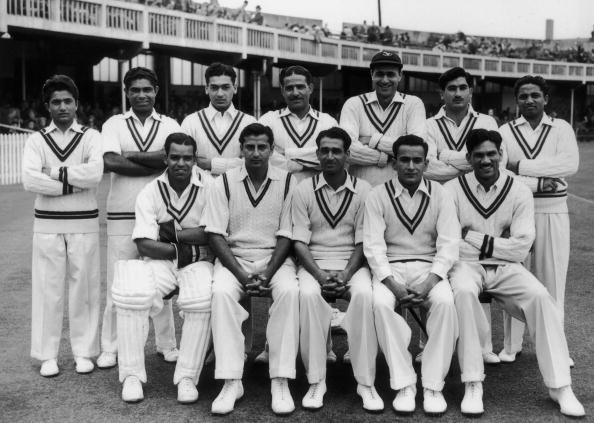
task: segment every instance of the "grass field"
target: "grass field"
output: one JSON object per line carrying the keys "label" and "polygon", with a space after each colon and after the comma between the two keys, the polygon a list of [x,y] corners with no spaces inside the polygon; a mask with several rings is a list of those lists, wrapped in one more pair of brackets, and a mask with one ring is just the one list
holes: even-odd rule
{"label": "grass field", "polygon": [[[262,348],[264,341],[263,318],[266,304],[257,301],[255,315],[259,328],[256,333],[254,348],[247,363],[244,377],[245,395],[232,414],[221,419],[210,415],[210,405],[220,389],[222,383],[213,379],[213,366],[205,368],[199,384],[200,398],[194,405],[177,405],[176,390],[172,383],[174,365],[163,362],[155,353],[152,334],[146,349],[148,382],[145,386],[145,402],[129,406],[121,401],[116,369],[98,370],[89,375],[76,375],[67,337],[63,337],[59,360],[61,372],[57,378],[46,379],[39,376],[39,363],[29,358],[30,340],[31,290],[30,285],[33,194],[24,193],[21,186],[0,187],[0,284],[0,421],[5,422],[22,421],[26,422],[49,421],[73,422],[86,421],[246,421],[268,421],[277,419],[270,409],[270,392],[267,368],[253,364],[252,359]],[[566,333],[572,357],[577,365],[572,371],[574,390],[584,405],[588,414],[585,420],[591,420],[594,412],[594,329],[592,313],[594,306],[592,279],[594,263],[594,143],[580,144],[581,164],[579,173],[570,180],[571,243],[572,248],[566,300]],[[487,367],[484,399],[486,412],[480,421],[488,422],[543,422],[567,420],[558,412],[557,405],[550,401],[538,370],[533,345],[527,338],[523,353],[514,364]],[[386,403],[386,410],[380,415],[369,415],[362,410],[351,368],[340,363],[329,367],[324,409],[316,413],[307,412],[298,406],[308,387],[302,365],[298,363],[298,378],[290,384],[298,410],[284,421],[362,421],[366,422],[434,420],[423,415],[421,393],[417,397],[417,410],[413,416],[404,418],[396,415],[390,407],[395,394],[389,389],[388,374],[384,360],[382,356],[378,360],[376,387]],[[449,408],[439,421],[454,422],[463,420],[459,405],[464,393],[455,359],[444,392]],[[498,307],[493,306],[494,350],[499,352],[502,344],[501,315]],[[345,335],[334,335],[335,349],[339,357],[346,351]],[[102,214],[102,261],[105,255],[105,220]],[[104,206],[107,185],[105,180],[101,185],[100,204]],[[416,354],[416,337],[410,350]],[[181,321],[177,317],[178,342]],[[63,330],[66,336],[68,328],[66,319]]]}

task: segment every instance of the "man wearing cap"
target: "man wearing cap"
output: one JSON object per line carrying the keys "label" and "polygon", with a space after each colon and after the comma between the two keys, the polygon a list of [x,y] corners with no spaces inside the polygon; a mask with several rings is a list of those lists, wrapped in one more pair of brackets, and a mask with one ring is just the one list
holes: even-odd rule
{"label": "man wearing cap", "polygon": [[392,159],[392,145],[398,137],[410,134],[425,138],[425,107],[418,97],[397,92],[397,88],[402,76],[402,61],[398,55],[389,51],[382,51],[374,55],[370,63],[371,77],[374,91],[349,98],[345,103],[341,113],[340,126],[348,132],[352,139],[349,172],[354,176],[364,179],[373,186],[377,185],[395,177],[395,171],[389,163]]}

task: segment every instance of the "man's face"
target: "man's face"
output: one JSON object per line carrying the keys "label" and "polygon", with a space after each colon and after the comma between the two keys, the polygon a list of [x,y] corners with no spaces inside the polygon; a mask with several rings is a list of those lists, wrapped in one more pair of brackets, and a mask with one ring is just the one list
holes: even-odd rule
{"label": "man's face", "polygon": [[486,140],[473,149],[472,152],[467,154],[467,160],[472,166],[478,180],[489,180],[498,177],[499,173],[499,165],[501,158],[501,153],[493,142]]}
{"label": "man's face", "polygon": [[305,75],[291,74],[293,75],[286,76],[281,87],[281,92],[285,102],[291,112],[297,112],[306,109],[309,105],[309,100],[313,90],[313,84],[308,84]]}
{"label": "man's face", "polygon": [[448,82],[441,94],[443,100],[447,110],[458,111],[466,110],[471,100],[473,91],[464,77],[459,77]]}
{"label": "man's face", "polygon": [[146,79],[136,79],[131,82],[130,85],[126,90],[126,96],[133,111],[137,113],[148,113],[152,111],[154,107],[157,93],[158,91],[158,87],[152,85],[150,81]]}
{"label": "man's face", "polygon": [[69,127],[73,122],[76,117],[76,113],[78,104],[71,93],[65,90],[60,90],[52,93],[48,103],[46,103],[46,107],[49,113],[51,118],[57,125]]}
{"label": "man's face", "polygon": [[220,111],[224,111],[231,105],[233,98],[237,91],[237,89],[233,83],[231,77],[227,75],[221,75],[219,76],[211,76],[206,87],[205,86],[206,93],[209,97],[210,101],[214,108]]}
{"label": "man's face", "polygon": [[269,158],[272,152],[272,149],[268,141],[268,136],[264,134],[260,135],[246,137],[241,148],[241,152],[244,159],[246,168],[249,169],[258,169],[263,167],[267,167]]}
{"label": "man's face", "polygon": [[416,188],[419,184],[422,178],[427,165],[427,161],[425,156],[425,152],[422,146],[415,146],[403,145],[399,147],[398,153],[393,165],[398,175],[398,178],[403,187],[408,188]]}
{"label": "man's face", "polygon": [[526,84],[521,86],[520,87],[516,99],[521,115],[528,119],[540,117],[544,112],[544,108],[548,102],[548,95],[545,96],[539,86],[534,84]]}
{"label": "man's face", "polygon": [[167,170],[170,181],[176,181],[180,182],[189,180],[191,177],[192,168],[195,163],[195,155],[191,145],[184,145],[172,143],[166,158]]}
{"label": "man's face", "polygon": [[402,76],[401,70],[399,67],[392,65],[384,65],[380,64],[375,66],[371,72],[373,88],[379,97],[391,97],[396,93],[398,85]]}
{"label": "man's face", "polygon": [[349,154],[344,148],[343,140],[325,137],[320,140],[320,144],[317,150],[317,157],[320,163],[323,173],[334,174],[344,171],[344,167]]}

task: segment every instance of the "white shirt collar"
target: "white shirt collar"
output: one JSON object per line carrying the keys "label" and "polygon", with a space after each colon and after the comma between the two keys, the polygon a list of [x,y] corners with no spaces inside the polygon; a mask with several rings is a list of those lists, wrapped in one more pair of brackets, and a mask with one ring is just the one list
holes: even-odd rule
{"label": "white shirt collar", "polygon": [[[70,130],[74,132],[82,133],[82,128],[80,124],[75,119],[72,124],[64,133],[66,133]],[[49,133],[55,130],[59,130],[59,129],[55,124],[53,120],[52,119],[49,126],[47,126],[44,132]]]}
{"label": "white shirt collar", "polygon": [[[445,108],[445,104],[443,107],[442,105],[438,112],[433,118],[438,119],[444,117],[448,119],[453,121],[452,119],[447,116]],[[465,119],[470,115],[475,115],[473,116],[478,117],[479,113],[474,110],[471,104],[469,104],[468,107],[467,113],[464,118]]]}
{"label": "white shirt collar", "polygon": [[215,109],[211,103],[209,103],[209,105],[205,110],[206,115],[209,120],[212,121],[215,117],[218,114],[223,116],[228,115],[231,119],[235,118],[236,114],[237,114],[237,110],[234,106],[232,102],[229,107],[222,113],[216,109]]}
{"label": "white shirt collar", "polygon": [[[133,111],[134,110],[130,108],[124,115],[124,118],[128,119],[128,118],[132,117],[140,122],[140,120],[137,116]],[[154,120],[160,121],[162,120],[162,116],[156,112],[156,111],[153,107],[153,109],[150,116],[148,116]]]}
{"label": "white shirt collar", "polygon": [[[190,184],[195,185],[199,187],[204,187],[204,178],[201,173],[200,169],[195,165],[192,168],[192,173],[190,181]],[[167,168],[163,173],[159,175],[157,179],[167,184],[168,187],[172,189],[169,182],[167,171]]]}
{"label": "white shirt collar", "polygon": [[[477,192],[480,190],[485,191],[485,189],[476,177],[474,171],[467,174],[466,173],[466,177],[468,181],[469,186]],[[507,173],[500,170],[500,174],[498,179],[495,182],[490,188],[489,191],[493,189],[498,190],[504,185],[508,175]]]}
{"label": "white shirt collar", "polygon": [[[309,106],[309,109],[305,117],[309,116],[317,120],[319,119],[319,112],[314,109],[312,108],[314,107]],[[293,116],[297,119],[299,119],[299,117],[295,114],[290,111],[288,107],[285,107],[285,108],[281,110],[279,114],[281,117],[286,116],[288,115]]]}
{"label": "white shirt collar", "polygon": [[[281,178],[281,174],[280,170],[276,168],[269,163],[267,172],[267,176],[266,179],[276,180],[280,180]],[[241,181],[248,177],[249,176],[246,168],[245,163],[240,167],[237,180]]]}
{"label": "white shirt collar", "polygon": [[[397,177],[392,179],[394,185],[395,191],[395,198],[401,195],[405,190],[405,189],[401,184]],[[425,178],[422,178],[422,179],[415,193],[420,191],[429,197],[431,197],[431,195],[427,186]]]}
{"label": "white shirt collar", "polygon": [[[544,124],[551,126],[555,126],[556,122],[550,117],[545,113],[543,113],[543,116],[537,128]],[[527,120],[526,120],[524,116],[520,116],[520,117],[513,121],[512,124],[517,127],[518,126],[526,124],[529,124]]]}
{"label": "white shirt collar", "polygon": [[[344,183],[334,191],[339,192],[344,189],[347,189],[354,193],[356,192],[353,183],[351,176],[345,171],[346,175],[346,179]],[[325,186],[327,186],[331,189],[334,190],[327,182],[324,177],[323,173],[322,171],[319,175],[318,183],[314,189],[315,191],[319,190]]]}
{"label": "white shirt collar", "polygon": [[[376,91],[375,91],[365,94],[366,98],[366,104],[369,104],[373,102],[377,102],[379,104]],[[400,92],[397,91],[393,97],[390,103],[390,105],[395,102],[397,102],[404,103],[405,101]]]}

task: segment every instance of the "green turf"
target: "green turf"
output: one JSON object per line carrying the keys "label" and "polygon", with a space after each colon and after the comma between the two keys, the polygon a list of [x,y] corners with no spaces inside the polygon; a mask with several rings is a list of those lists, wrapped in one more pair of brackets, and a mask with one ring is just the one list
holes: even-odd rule
{"label": "green turf", "polygon": [[[63,337],[59,361],[61,372],[57,378],[46,379],[39,376],[39,363],[29,358],[30,314],[30,261],[33,195],[23,192],[20,186],[0,187],[0,252],[0,281],[2,289],[0,300],[0,421],[13,422],[59,421],[63,422],[110,421],[268,421],[277,419],[270,410],[270,397],[267,367],[253,365],[251,360],[264,344],[263,321],[265,302],[259,300],[255,307],[256,320],[260,327],[255,336],[255,347],[246,366],[244,378],[246,394],[233,413],[223,419],[210,416],[210,406],[222,383],[214,380],[212,366],[205,369],[199,383],[200,399],[196,404],[183,406],[176,403],[176,390],[172,383],[174,366],[163,362],[154,352],[154,337],[150,335],[146,350],[148,381],[145,387],[145,401],[135,405],[127,405],[121,401],[116,369],[96,371],[88,376],[75,374],[67,337]],[[572,229],[572,248],[566,300],[566,331],[571,354],[577,364],[572,373],[575,392],[582,401],[590,416],[594,411],[594,352],[592,310],[594,306],[592,280],[594,251],[594,205],[572,196],[569,201]],[[549,400],[538,370],[533,346],[527,339],[523,353],[515,364],[487,367],[484,399],[486,412],[481,422],[543,422],[568,420],[561,416],[555,404]],[[386,403],[386,411],[376,416],[362,411],[350,367],[340,364],[329,366],[327,379],[328,387],[324,409],[315,413],[302,410],[299,404],[308,387],[302,365],[298,364],[298,378],[290,384],[297,407],[296,412],[283,421],[436,421],[423,415],[421,394],[417,398],[417,410],[413,416],[403,418],[395,415],[390,406],[395,394],[390,390],[385,362],[381,356],[378,360],[376,387]],[[594,143],[580,144],[582,159],[579,174],[570,179],[570,193],[594,201]],[[464,420],[459,408],[463,393],[458,367],[455,361],[443,391],[450,407],[438,421],[453,422]],[[502,339],[500,311],[495,306],[493,310],[495,352],[501,349]],[[334,335],[335,348],[340,358],[347,348],[344,335]],[[102,261],[105,254],[105,221],[102,213]],[[100,205],[104,206],[107,186],[104,180],[100,192]],[[417,353],[417,329],[410,351]],[[178,340],[181,321],[176,317]],[[67,322],[65,318],[63,335],[67,335]]]}

